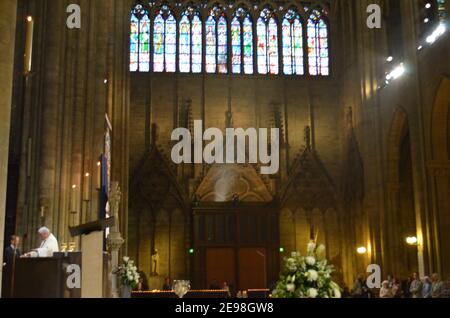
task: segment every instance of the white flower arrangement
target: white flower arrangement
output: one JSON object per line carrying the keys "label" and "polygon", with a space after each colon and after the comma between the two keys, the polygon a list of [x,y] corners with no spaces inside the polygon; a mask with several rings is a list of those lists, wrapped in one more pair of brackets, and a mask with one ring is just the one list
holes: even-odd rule
{"label": "white flower arrangement", "polygon": [[280,279],[275,289],[272,294],[274,298],[341,298],[341,288],[331,279],[331,275],[334,271],[334,267],[328,264],[325,255],[325,247],[322,245],[317,246],[314,241],[310,241],[307,246],[307,256],[302,256],[297,252],[293,252],[290,257],[285,259],[285,265],[280,275]]}
{"label": "white flower arrangement", "polygon": [[136,288],[137,284],[138,284],[140,279],[140,275],[137,268],[134,263],[135,262],[128,257],[126,256],[124,257],[123,258],[122,263],[118,268],[116,272],[115,272],[123,285],[125,286],[129,286],[133,289]]}

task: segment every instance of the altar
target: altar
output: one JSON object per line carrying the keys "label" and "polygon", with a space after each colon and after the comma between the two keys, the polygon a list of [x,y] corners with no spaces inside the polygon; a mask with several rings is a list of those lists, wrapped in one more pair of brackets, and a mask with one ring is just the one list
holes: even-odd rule
{"label": "altar", "polygon": [[[228,291],[224,290],[189,290],[183,298],[193,298],[212,299],[214,298],[219,299],[230,298]],[[174,291],[162,291],[156,290],[154,291],[137,291],[132,293],[132,298],[143,299],[168,298],[172,298],[174,299],[179,298]],[[250,289],[245,292],[246,298],[253,299],[258,299],[269,298],[270,294],[270,289]]]}
{"label": "altar", "polygon": [[55,253],[53,257],[47,258],[21,258],[16,260],[14,273],[12,274],[10,296],[16,298],[81,298],[81,288],[69,288],[73,286],[67,285],[67,281],[72,272],[67,270],[69,265],[74,265],[81,269],[82,257],[81,252],[75,253]]}

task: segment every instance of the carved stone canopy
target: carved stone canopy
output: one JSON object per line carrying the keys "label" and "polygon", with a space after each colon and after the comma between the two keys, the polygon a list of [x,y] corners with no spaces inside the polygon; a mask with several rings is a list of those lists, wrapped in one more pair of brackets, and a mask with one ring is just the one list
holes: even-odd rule
{"label": "carved stone canopy", "polygon": [[161,207],[170,197],[175,202],[177,206],[182,207],[187,203],[187,196],[178,183],[171,165],[168,160],[157,147],[153,147],[149,152],[145,154],[143,159],[136,170],[131,179],[131,198],[142,200],[154,211]]}
{"label": "carved stone canopy", "polygon": [[196,196],[200,202],[231,202],[238,198],[240,202],[271,202],[273,198],[266,186],[252,165],[224,164],[217,164],[210,168],[207,175],[202,181],[196,192]]}
{"label": "carved stone canopy", "polygon": [[287,183],[280,193],[280,201],[283,206],[291,206],[295,208],[300,208],[306,211],[312,211],[319,208],[322,211],[326,211],[331,208],[335,208],[337,203],[335,188],[327,172],[311,147],[306,147],[299,157],[295,161],[289,174],[289,178]]}

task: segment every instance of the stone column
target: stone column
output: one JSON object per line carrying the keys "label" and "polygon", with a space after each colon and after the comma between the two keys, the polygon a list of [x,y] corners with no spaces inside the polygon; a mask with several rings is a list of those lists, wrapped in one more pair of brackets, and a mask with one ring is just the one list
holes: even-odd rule
{"label": "stone column", "polygon": [[[13,76],[15,37],[16,16],[17,4],[17,0],[2,0],[0,3],[0,57],[0,86],[2,89],[2,94],[0,94],[0,185],[0,256],[3,257],[5,214],[6,193],[9,145],[10,119]],[[2,274],[0,270],[0,297],[1,295],[1,290]]]}
{"label": "stone column", "polygon": [[439,273],[443,279],[446,279],[450,273],[450,254],[448,251],[447,243],[450,237],[448,230],[450,223],[450,219],[448,216],[448,212],[450,208],[450,204],[448,198],[450,191],[450,161],[443,161],[439,162],[435,161],[429,163],[429,168],[432,176],[435,207],[433,218],[434,237],[432,238],[434,242],[433,254],[435,254],[433,258],[435,263],[431,270]]}
{"label": "stone column", "polygon": [[[112,130],[112,179],[118,181],[120,185],[122,193],[122,197],[120,203],[120,210],[121,224],[120,231],[126,241],[127,240],[128,224],[128,195],[129,173],[129,89],[130,82],[128,59],[129,19],[130,10],[132,1],[114,0],[110,6],[112,11],[111,24],[114,36],[111,41],[112,54],[108,63],[111,68],[109,78],[111,85],[111,91],[108,109],[108,114],[111,120]],[[123,248],[123,252],[127,254],[127,244]]]}
{"label": "stone column", "polygon": [[111,297],[115,298],[119,297],[119,287],[117,276],[114,272],[117,270],[119,263],[119,251],[122,246],[124,242],[120,232],[119,211],[119,206],[121,198],[121,192],[119,187],[118,182],[112,182],[111,189],[109,194],[109,198],[110,212],[114,216],[115,220],[115,225],[111,229],[111,231],[107,238],[107,245],[111,255],[112,280],[111,289],[112,294]]}

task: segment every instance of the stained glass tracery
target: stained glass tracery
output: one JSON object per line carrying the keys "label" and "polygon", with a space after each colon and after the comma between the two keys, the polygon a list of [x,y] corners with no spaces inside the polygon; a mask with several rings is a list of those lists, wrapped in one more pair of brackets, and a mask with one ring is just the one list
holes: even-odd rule
{"label": "stained glass tracery", "polygon": [[273,11],[266,7],[261,13],[257,23],[257,39],[258,73],[261,74],[279,74],[278,51],[278,25]]}
{"label": "stained glass tracery", "polygon": [[294,5],[280,16],[280,29],[278,29],[278,17],[269,5],[260,11],[259,18],[254,23],[251,13],[242,5],[225,14],[229,9],[218,4],[213,6],[203,21],[197,6],[189,5],[181,12],[178,20],[166,4],[152,11],[152,18],[143,4],[137,4],[132,8],[130,20],[130,71],[135,72],[169,72],[194,73],[228,73],[228,65],[230,65],[230,72],[234,74],[254,74],[254,62],[258,74],[279,74],[280,70],[284,75],[304,75],[307,69],[309,75],[329,75],[329,50],[328,39],[329,33],[325,9],[303,7],[309,17],[304,19]]}
{"label": "stained glass tracery", "polygon": [[319,10],[315,9],[310,16],[307,27],[308,58],[309,70],[309,75],[321,75],[325,76],[329,75],[329,61],[328,38],[328,27],[322,14]]}
{"label": "stained glass tracery", "polygon": [[283,57],[283,71],[285,75],[304,75],[303,48],[303,29],[299,14],[291,8],[285,15],[282,24],[282,35]]}
{"label": "stained glass tracery", "polygon": [[231,24],[232,52],[231,60],[232,68],[232,72],[235,74],[239,74],[243,72],[245,74],[253,74],[253,25],[250,14],[244,8],[238,8],[235,13]]}
{"label": "stained glass tracery", "polygon": [[176,39],[177,31],[176,33],[177,24],[175,18],[167,6],[163,6],[160,10],[156,11],[156,16],[153,23],[153,72],[176,72]]}
{"label": "stained glass tracery", "polygon": [[135,72],[135,71],[146,72],[150,71],[150,20],[148,11],[143,8],[142,5],[136,5],[131,12],[130,29],[130,71]]}
{"label": "stained glass tracery", "polygon": [[190,7],[184,11],[181,18],[179,26],[179,48],[180,52],[179,61],[179,68],[181,73],[200,73],[202,70],[202,21],[199,12],[195,9]]}
{"label": "stained glass tracery", "polygon": [[224,11],[221,7],[215,6],[211,11],[205,23],[206,35],[206,73],[227,73],[228,69],[227,61],[228,59],[228,39],[227,28],[228,30],[227,21]]}

